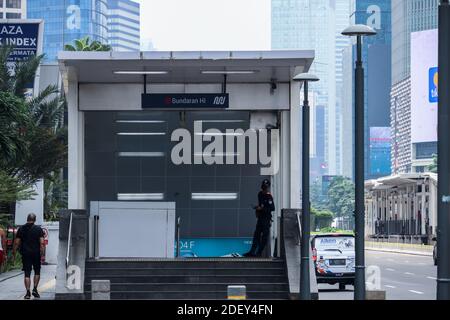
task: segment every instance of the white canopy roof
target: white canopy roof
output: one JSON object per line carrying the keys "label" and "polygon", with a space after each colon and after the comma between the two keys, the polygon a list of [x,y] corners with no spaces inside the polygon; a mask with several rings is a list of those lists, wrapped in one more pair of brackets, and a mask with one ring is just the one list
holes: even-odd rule
{"label": "white canopy roof", "polygon": [[201,71],[235,71],[250,70],[256,72],[247,74],[229,74],[226,79],[230,83],[269,83],[273,81],[280,82],[290,82],[295,75],[308,71],[315,57],[314,50],[277,50],[275,51],[204,51],[182,52],[161,51],[139,52],[77,52],[63,51],[59,53],[59,63],[63,76],[67,79],[75,80],[81,83],[137,83],[142,82],[143,75],[133,75],[115,74],[116,71],[167,71],[167,74],[147,75],[148,83],[219,83],[223,81],[223,74],[205,74]]}

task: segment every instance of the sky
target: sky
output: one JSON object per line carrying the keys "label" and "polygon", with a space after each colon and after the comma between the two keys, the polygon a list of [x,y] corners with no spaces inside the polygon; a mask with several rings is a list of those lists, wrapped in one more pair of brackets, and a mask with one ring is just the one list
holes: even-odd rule
{"label": "sky", "polygon": [[268,50],[271,46],[271,22],[270,0],[135,0],[141,3],[141,44],[142,50],[151,50],[150,41],[154,49],[178,51],[183,50]]}

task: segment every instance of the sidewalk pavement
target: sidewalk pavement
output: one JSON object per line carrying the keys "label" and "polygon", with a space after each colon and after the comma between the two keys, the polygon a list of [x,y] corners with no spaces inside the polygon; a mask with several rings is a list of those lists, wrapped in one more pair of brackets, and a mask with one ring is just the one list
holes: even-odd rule
{"label": "sidewalk pavement", "polygon": [[365,241],[365,249],[368,250],[375,251],[396,253],[416,255],[427,256],[433,256],[433,246],[416,244],[398,243],[378,242],[372,241]]}
{"label": "sidewalk pavement", "polygon": [[[25,291],[23,281],[23,272],[19,270],[14,270],[16,271],[12,271],[0,274],[0,300],[23,300],[23,296],[25,295]],[[41,296],[41,300],[53,300],[55,295],[55,286],[56,282],[55,278],[56,274],[56,265],[43,265],[41,269],[41,278],[40,283],[38,289]],[[32,275],[33,278],[33,272]]]}

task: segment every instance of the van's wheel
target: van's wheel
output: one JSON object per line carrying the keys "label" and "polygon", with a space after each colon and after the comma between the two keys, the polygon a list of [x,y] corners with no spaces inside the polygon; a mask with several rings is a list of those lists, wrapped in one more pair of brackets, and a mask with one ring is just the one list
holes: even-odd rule
{"label": "van's wheel", "polygon": [[339,290],[341,291],[345,291],[346,289],[346,285],[343,283],[339,283]]}

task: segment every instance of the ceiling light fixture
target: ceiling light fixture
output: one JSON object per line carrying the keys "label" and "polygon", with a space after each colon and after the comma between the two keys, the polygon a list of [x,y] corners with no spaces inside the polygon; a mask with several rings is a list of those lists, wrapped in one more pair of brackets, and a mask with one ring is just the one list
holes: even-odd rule
{"label": "ceiling light fixture", "polygon": [[152,201],[163,200],[164,198],[164,194],[162,193],[120,193],[118,194],[117,195],[117,199],[120,201]]}
{"label": "ceiling light fixture", "polygon": [[203,74],[225,75],[236,74],[254,74],[260,71],[256,70],[204,70],[200,72]]}
{"label": "ceiling light fixture", "polygon": [[163,75],[168,74],[168,71],[133,71],[129,70],[131,71],[114,71],[114,74],[119,75]]}

